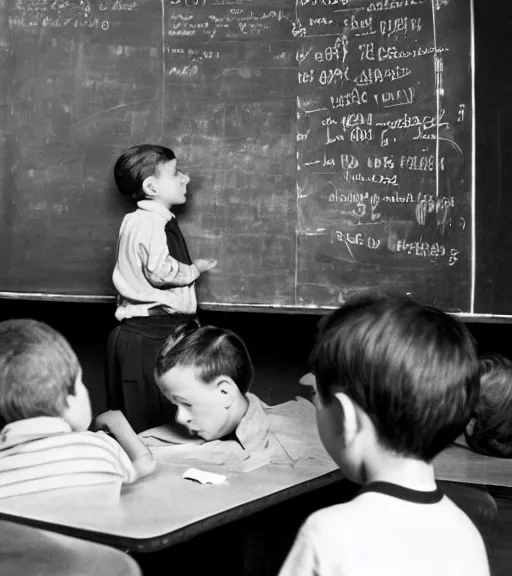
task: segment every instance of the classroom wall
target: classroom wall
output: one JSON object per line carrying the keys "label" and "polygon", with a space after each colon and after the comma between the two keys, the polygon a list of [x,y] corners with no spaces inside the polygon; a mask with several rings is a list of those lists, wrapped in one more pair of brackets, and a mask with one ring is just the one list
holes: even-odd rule
{"label": "classroom wall", "polygon": [[[203,323],[217,325],[234,330],[245,340],[255,365],[255,379],[252,390],[268,404],[277,404],[301,395],[307,396],[308,391],[298,384],[298,379],[307,369],[307,358],[313,344],[316,325],[321,316],[307,314],[252,313],[202,311],[200,315]],[[19,317],[32,318],[46,322],[63,333],[75,349],[83,367],[85,382],[89,390],[94,412],[99,413],[107,408],[103,370],[105,346],[108,335],[117,323],[114,317],[115,306],[110,304],[42,302],[7,300],[0,300],[0,320]],[[512,324],[479,324],[473,323],[468,325],[475,337],[481,353],[499,352],[512,358]]]}

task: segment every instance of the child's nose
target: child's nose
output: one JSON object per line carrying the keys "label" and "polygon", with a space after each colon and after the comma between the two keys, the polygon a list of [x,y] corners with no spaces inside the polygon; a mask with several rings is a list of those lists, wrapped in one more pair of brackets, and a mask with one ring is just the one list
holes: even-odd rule
{"label": "child's nose", "polygon": [[176,414],[176,420],[178,424],[185,425],[190,422],[190,418],[188,414],[182,407],[178,407]]}
{"label": "child's nose", "polygon": [[190,177],[187,175],[189,174],[181,173],[181,179],[184,184],[188,184],[190,181]]}

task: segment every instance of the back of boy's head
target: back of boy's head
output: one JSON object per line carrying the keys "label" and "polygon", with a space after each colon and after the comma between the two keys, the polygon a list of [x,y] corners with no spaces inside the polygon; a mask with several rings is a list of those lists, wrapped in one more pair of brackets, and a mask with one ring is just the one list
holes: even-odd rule
{"label": "back of boy's head", "polygon": [[62,335],[44,323],[28,319],[17,319],[0,322],[0,414],[5,424],[22,419],[43,416],[60,416],[66,405],[67,395],[75,393],[75,382],[80,370],[78,359],[68,343]]}
{"label": "back of boy's head", "polygon": [[121,194],[130,198],[135,201],[143,200],[145,196],[142,185],[145,179],[153,175],[157,172],[158,166],[164,163],[175,159],[176,157],[172,150],[164,146],[148,144],[132,146],[122,154],[116,162],[114,169],[114,177],[118,188]]}
{"label": "back of boy's head", "polygon": [[250,388],[253,377],[253,365],[247,349],[240,337],[232,331],[213,326],[204,326],[197,329],[183,332],[169,338],[159,351],[155,366],[156,375],[160,376],[166,373],[174,367],[191,367],[196,368],[198,377],[207,385],[220,376],[229,376],[238,387],[241,393],[245,394]]}
{"label": "back of boy's head", "polygon": [[473,337],[464,325],[436,308],[422,305],[408,298],[370,296],[350,302],[321,320],[311,362],[321,400],[330,404],[336,391],[345,393],[368,415],[376,429],[381,446],[395,453],[429,462],[464,430],[478,396],[478,362]]}
{"label": "back of boy's head", "polygon": [[465,437],[469,446],[477,452],[493,456],[512,458],[512,361],[505,357],[497,354],[480,357],[481,374],[480,381],[480,395],[473,414],[473,420],[470,428],[465,430]]}

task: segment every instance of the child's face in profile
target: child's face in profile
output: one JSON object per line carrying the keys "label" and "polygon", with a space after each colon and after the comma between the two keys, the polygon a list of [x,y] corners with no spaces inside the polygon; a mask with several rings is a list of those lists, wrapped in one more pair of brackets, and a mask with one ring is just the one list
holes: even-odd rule
{"label": "child's face in profile", "polygon": [[184,204],[186,201],[187,185],[190,181],[189,176],[177,170],[177,159],[170,160],[159,165],[153,178],[153,185],[157,194],[157,198],[164,204],[170,207],[174,205]]}
{"label": "child's face in profile", "polygon": [[197,368],[186,366],[177,366],[157,378],[157,383],[163,395],[177,407],[176,420],[179,424],[185,426],[192,435],[198,436],[208,441],[221,438],[228,433],[228,411],[223,400],[222,392],[215,384],[208,385],[197,376]]}
{"label": "child's face in profile", "polygon": [[86,431],[90,426],[92,418],[92,414],[89,393],[82,380],[82,373],[80,371],[75,382],[74,394],[67,395],[67,405],[62,416],[74,431]]}

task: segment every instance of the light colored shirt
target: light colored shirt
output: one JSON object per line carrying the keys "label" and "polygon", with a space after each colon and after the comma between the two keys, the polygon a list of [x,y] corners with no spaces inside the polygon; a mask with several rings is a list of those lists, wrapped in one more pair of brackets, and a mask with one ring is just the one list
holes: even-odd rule
{"label": "light colored shirt", "polygon": [[350,502],[330,507],[314,513],[304,523],[278,576],[462,576],[489,576],[489,567],[485,547],[479,532],[462,510],[445,496],[439,502],[431,504],[412,502],[381,493],[369,492],[360,495]]}
{"label": "light colored shirt", "polygon": [[193,439],[179,435],[171,426],[162,426],[144,431],[138,435],[154,453],[158,453],[157,460],[175,463],[190,463],[210,464],[247,472],[272,463],[293,466],[300,464],[314,466],[319,462],[332,463],[317,434],[314,406],[303,398],[299,397],[292,401],[276,406],[268,406],[253,394],[247,393],[248,409],[235,431],[233,439],[225,439],[206,442],[201,439]]}
{"label": "light colored shirt", "polygon": [[55,417],[37,417],[9,423],[0,431],[0,498],[12,497],[31,493],[55,490],[60,494],[62,489],[69,488],[98,486],[103,498],[107,491],[115,499],[119,499],[121,484],[135,482],[136,472],[127,454],[115,440],[102,432],[73,432],[68,424],[63,419]]}
{"label": "light colored shirt", "polygon": [[133,317],[147,317],[149,309],[155,306],[163,306],[170,314],[177,313],[195,314],[197,307],[197,302],[194,283],[199,276],[199,271],[194,264],[189,265],[178,261],[169,254],[165,229],[166,223],[176,216],[163,206],[150,200],[144,200],[137,203],[138,209],[126,215],[121,224],[117,246],[117,257],[113,275],[113,282],[118,294],[118,304],[115,315],[119,321]]}

